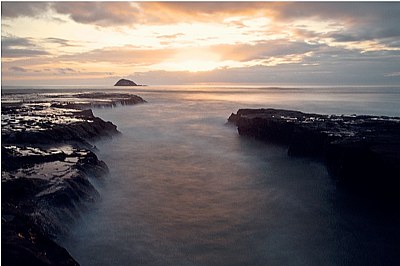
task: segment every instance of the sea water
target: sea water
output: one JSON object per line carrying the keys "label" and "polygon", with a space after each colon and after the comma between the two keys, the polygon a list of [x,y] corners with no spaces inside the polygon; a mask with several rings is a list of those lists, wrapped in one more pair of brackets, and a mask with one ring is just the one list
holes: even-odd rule
{"label": "sea water", "polygon": [[[367,114],[400,116],[400,88],[389,87],[290,88],[187,86],[134,87],[128,90],[144,98],[149,103],[108,109],[94,109],[95,115],[116,124],[122,135],[96,142],[98,156],[108,164],[110,172],[103,182],[94,182],[101,195],[101,200],[90,210],[83,212],[68,236],[60,242],[81,265],[346,265],[395,264],[400,262],[400,236],[399,221],[386,214],[372,209],[364,202],[348,192],[340,190],[329,176],[324,165],[313,159],[288,157],[286,146],[274,145],[239,136],[235,127],[226,124],[228,116],[240,108],[281,108],[328,114]],[[109,91],[116,88],[100,88]]]}

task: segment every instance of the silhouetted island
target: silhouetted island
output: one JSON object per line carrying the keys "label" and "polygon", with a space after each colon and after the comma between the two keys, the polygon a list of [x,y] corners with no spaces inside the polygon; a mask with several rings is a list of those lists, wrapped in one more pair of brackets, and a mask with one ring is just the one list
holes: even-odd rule
{"label": "silhouetted island", "polygon": [[58,245],[54,240],[68,232],[68,228],[79,215],[79,213],[100,196],[88,177],[100,179],[108,172],[107,165],[96,157],[96,149],[90,142],[101,137],[110,137],[119,133],[115,125],[93,115],[91,107],[111,107],[123,105],[146,103],[141,97],[132,94],[86,93],[58,95],[37,94],[35,98],[11,98],[2,94],[2,145],[1,149],[2,181],[1,197],[2,219],[2,263],[6,265],[79,265],[66,250]]}
{"label": "silhouetted island", "polygon": [[235,124],[240,135],[253,137],[262,140],[288,145],[288,155],[293,156],[310,156],[323,159],[326,163],[329,173],[341,183],[362,192],[381,197],[390,197],[398,195],[397,189],[400,184],[399,174],[400,170],[400,117],[358,115],[326,115],[305,113],[297,111],[273,109],[241,109],[235,114],[231,114],[228,121]]}
{"label": "silhouetted island", "polygon": [[121,79],[113,86],[141,86],[139,85],[134,82],[130,80],[125,79]]}

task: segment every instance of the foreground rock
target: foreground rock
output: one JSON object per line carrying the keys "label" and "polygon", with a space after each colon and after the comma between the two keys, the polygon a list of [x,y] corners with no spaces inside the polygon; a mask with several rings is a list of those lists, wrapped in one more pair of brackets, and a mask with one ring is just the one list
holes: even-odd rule
{"label": "foreground rock", "polygon": [[98,160],[95,154],[90,151],[69,146],[58,147],[47,149],[23,146],[3,145],[2,150],[2,262],[6,265],[73,265],[77,264],[64,249],[57,245],[53,240],[68,232],[68,228],[80,214],[80,211],[99,197],[98,193],[90,182],[89,178],[99,178],[108,171],[107,166],[103,162]]}
{"label": "foreground rock", "polygon": [[101,179],[108,171],[107,165],[94,154],[95,147],[89,142],[102,137],[110,137],[119,133],[115,125],[94,116],[92,111],[86,107],[113,107],[119,105],[142,103],[144,100],[135,95],[93,93],[89,94],[43,94],[27,97],[19,95],[5,95],[2,99],[2,234],[2,264],[7,265],[79,265],[65,250],[54,241],[67,233],[70,225],[79,217],[81,212],[100,197],[90,180]]}
{"label": "foreground rock", "polygon": [[394,117],[357,115],[347,116],[309,114],[296,111],[272,109],[240,109],[237,113],[230,116],[228,121],[236,125],[240,135],[253,137],[263,140],[288,145],[288,154],[292,156],[311,156],[325,159],[330,174],[341,183],[366,191],[372,191],[387,195],[396,195],[400,180],[400,117]]}

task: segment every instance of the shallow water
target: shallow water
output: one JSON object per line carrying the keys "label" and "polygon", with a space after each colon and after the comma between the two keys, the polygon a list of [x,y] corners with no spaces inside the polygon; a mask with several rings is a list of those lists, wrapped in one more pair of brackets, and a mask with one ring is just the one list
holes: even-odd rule
{"label": "shallow water", "polygon": [[225,124],[229,114],[245,107],[271,107],[297,109],[309,112],[346,114],[363,113],[386,115],[399,115],[400,91],[392,88],[370,89],[294,89],[222,88],[143,87],[134,90],[150,103],[111,109],[96,109],[95,114],[116,124],[123,135],[96,143],[99,150],[98,155],[110,167],[110,173],[103,183],[95,183],[103,199],[93,209],[82,214],[69,236],[61,242],[81,265],[342,265],[390,264],[400,262],[398,241],[400,237],[398,222],[372,210],[346,193],[337,189],[334,181],[330,179],[323,164],[309,159],[288,157],[285,147],[268,144],[238,136],[236,129]]}

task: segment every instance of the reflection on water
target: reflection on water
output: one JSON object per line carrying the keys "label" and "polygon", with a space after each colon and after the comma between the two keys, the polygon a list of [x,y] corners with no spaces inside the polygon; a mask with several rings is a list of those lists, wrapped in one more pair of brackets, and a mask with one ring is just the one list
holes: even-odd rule
{"label": "reflection on water", "polygon": [[[354,202],[345,194],[338,191],[321,163],[303,158],[289,158],[285,148],[239,137],[235,129],[225,124],[227,117],[241,107],[287,107],[293,105],[304,111],[345,110],[354,113],[362,109],[362,99],[377,103],[370,111],[384,113],[389,110],[395,114],[399,109],[392,110],[387,106],[393,104],[393,96],[384,104],[371,92],[358,97],[349,94],[309,95],[287,91],[264,96],[259,90],[246,94],[235,88],[231,94],[227,90],[217,93],[196,93],[152,91],[148,88],[140,88],[140,93],[149,103],[144,105],[95,110],[95,114],[118,125],[123,135],[110,140],[105,140],[96,144],[100,150],[98,154],[109,166],[110,174],[104,184],[97,184],[103,199],[95,209],[84,214],[69,237],[62,243],[82,265],[306,265],[344,265],[399,262],[397,255],[400,251],[397,242],[400,236],[395,221],[385,220]],[[308,105],[312,99],[315,105]],[[341,106],[336,105],[341,98]],[[330,96],[332,101],[326,104]]]}

